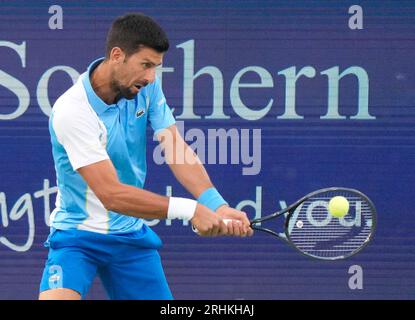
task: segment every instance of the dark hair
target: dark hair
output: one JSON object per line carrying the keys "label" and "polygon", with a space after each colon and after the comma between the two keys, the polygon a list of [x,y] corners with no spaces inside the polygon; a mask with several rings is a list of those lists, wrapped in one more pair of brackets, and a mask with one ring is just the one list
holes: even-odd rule
{"label": "dark hair", "polygon": [[163,30],[152,18],[140,13],[129,13],[125,15],[118,17],[112,24],[107,36],[106,47],[106,57],[108,58],[113,47],[119,47],[125,52],[127,56],[133,54],[139,50],[142,45],[153,49],[160,53],[166,52],[169,47],[169,42],[167,36]]}

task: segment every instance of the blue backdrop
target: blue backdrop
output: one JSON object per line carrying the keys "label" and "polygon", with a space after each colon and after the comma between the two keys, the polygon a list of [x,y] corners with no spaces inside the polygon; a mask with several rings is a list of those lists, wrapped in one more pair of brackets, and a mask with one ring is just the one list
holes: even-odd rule
{"label": "blue backdrop", "polygon": [[[189,144],[204,136],[207,169],[214,183],[231,205],[242,207],[251,217],[268,214],[316,189],[331,186],[342,186],[360,189],[372,199],[378,211],[378,226],[373,242],[360,254],[348,260],[335,262],[318,262],[299,254],[288,246],[261,233],[247,239],[219,238],[200,238],[179,221],[148,221],[165,243],[161,253],[166,273],[176,299],[415,299],[415,219],[413,214],[415,142],[415,77],[413,63],[415,56],[415,3],[411,1],[230,1],[0,1],[0,299],[35,299],[47,251],[43,244],[48,232],[48,215],[54,207],[56,184],[47,124],[50,107],[94,59],[103,55],[106,33],[111,22],[116,17],[130,11],[141,11],[155,18],[168,33],[171,45],[160,71],[164,91],[177,119],[183,121],[184,133]],[[147,189],[158,193],[188,196],[187,192],[177,183],[166,165],[158,165],[155,160],[156,145],[149,130]],[[209,132],[221,128],[235,137],[257,162],[229,161],[221,165],[209,145]],[[363,273],[363,289],[352,289],[349,285],[354,265],[360,266]],[[87,298],[106,299],[101,284],[96,281]],[[62,9],[63,25],[59,29],[57,11],[50,7],[54,4]],[[363,11],[354,11],[349,7],[358,4]],[[244,132],[249,134],[246,140],[242,139]]]}

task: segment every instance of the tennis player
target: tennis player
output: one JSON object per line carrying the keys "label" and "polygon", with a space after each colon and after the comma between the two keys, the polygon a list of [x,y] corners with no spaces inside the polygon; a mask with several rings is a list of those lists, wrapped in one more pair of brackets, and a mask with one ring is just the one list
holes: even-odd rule
{"label": "tennis player", "polygon": [[[107,37],[106,56],[91,63],[86,72],[81,75],[77,82],[56,101],[49,122],[53,155],[57,177],[58,191],[56,207],[51,216],[51,231],[45,244],[49,251],[40,285],[39,299],[80,299],[85,297],[96,275],[100,277],[110,299],[173,299],[165,276],[158,251],[162,244],[160,238],[144,223],[143,219],[178,219],[189,220],[202,236],[230,235],[235,236],[249,236],[253,233],[245,213],[230,207],[213,185],[205,169],[195,154],[179,134],[155,72],[157,66],[162,64],[164,53],[169,49],[169,42],[163,29],[151,18],[141,14],[128,14],[114,20]],[[159,195],[143,189],[146,173],[146,127],[148,122],[151,126],[163,147],[170,167],[177,179],[197,200]],[[185,161],[178,162],[174,154],[177,148],[186,148]],[[234,219],[227,225],[223,222],[224,218]]]}

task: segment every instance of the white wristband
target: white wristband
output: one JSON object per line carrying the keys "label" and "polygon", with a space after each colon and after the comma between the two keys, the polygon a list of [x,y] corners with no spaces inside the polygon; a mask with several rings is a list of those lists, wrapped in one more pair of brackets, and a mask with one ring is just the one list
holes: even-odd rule
{"label": "white wristband", "polygon": [[167,217],[169,219],[176,219],[189,220],[193,218],[196,209],[197,203],[197,201],[185,198],[177,197],[170,197],[169,200],[169,204],[168,208]]}

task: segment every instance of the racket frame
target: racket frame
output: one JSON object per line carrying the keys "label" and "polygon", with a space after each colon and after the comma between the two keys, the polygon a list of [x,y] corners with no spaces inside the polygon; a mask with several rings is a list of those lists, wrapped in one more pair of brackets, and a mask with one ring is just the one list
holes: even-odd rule
{"label": "racket frame", "polygon": [[[304,255],[315,259],[331,261],[340,260],[347,258],[354,255],[364,249],[371,240],[372,240],[377,223],[377,216],[375,207],[372,201],[364,194],[361,191],[354,189],[342,187],[328,187],[330,188],[325,188],[314,191],[306,195],[286,208],[268,215],[264,217],[253,219],[250,225],[252,229],[270,234],[288,243],[298,251]],[[358,249],[346,255],[331,257],[320,257],[309,254],[299,249],[291,240],[288,231],[290,219],[297,208],[307,200],[320,193],[331,192],[340,192],[342,191],[356,193],[368,203],[372,216],[372,220],[371,231],[368,237]],[[256,224],[264,222],[285,214],[288,213],[285,218],[284,227],[284,233],[285,237],[283,237],[277,232],[267,228],[257,226]]]}

